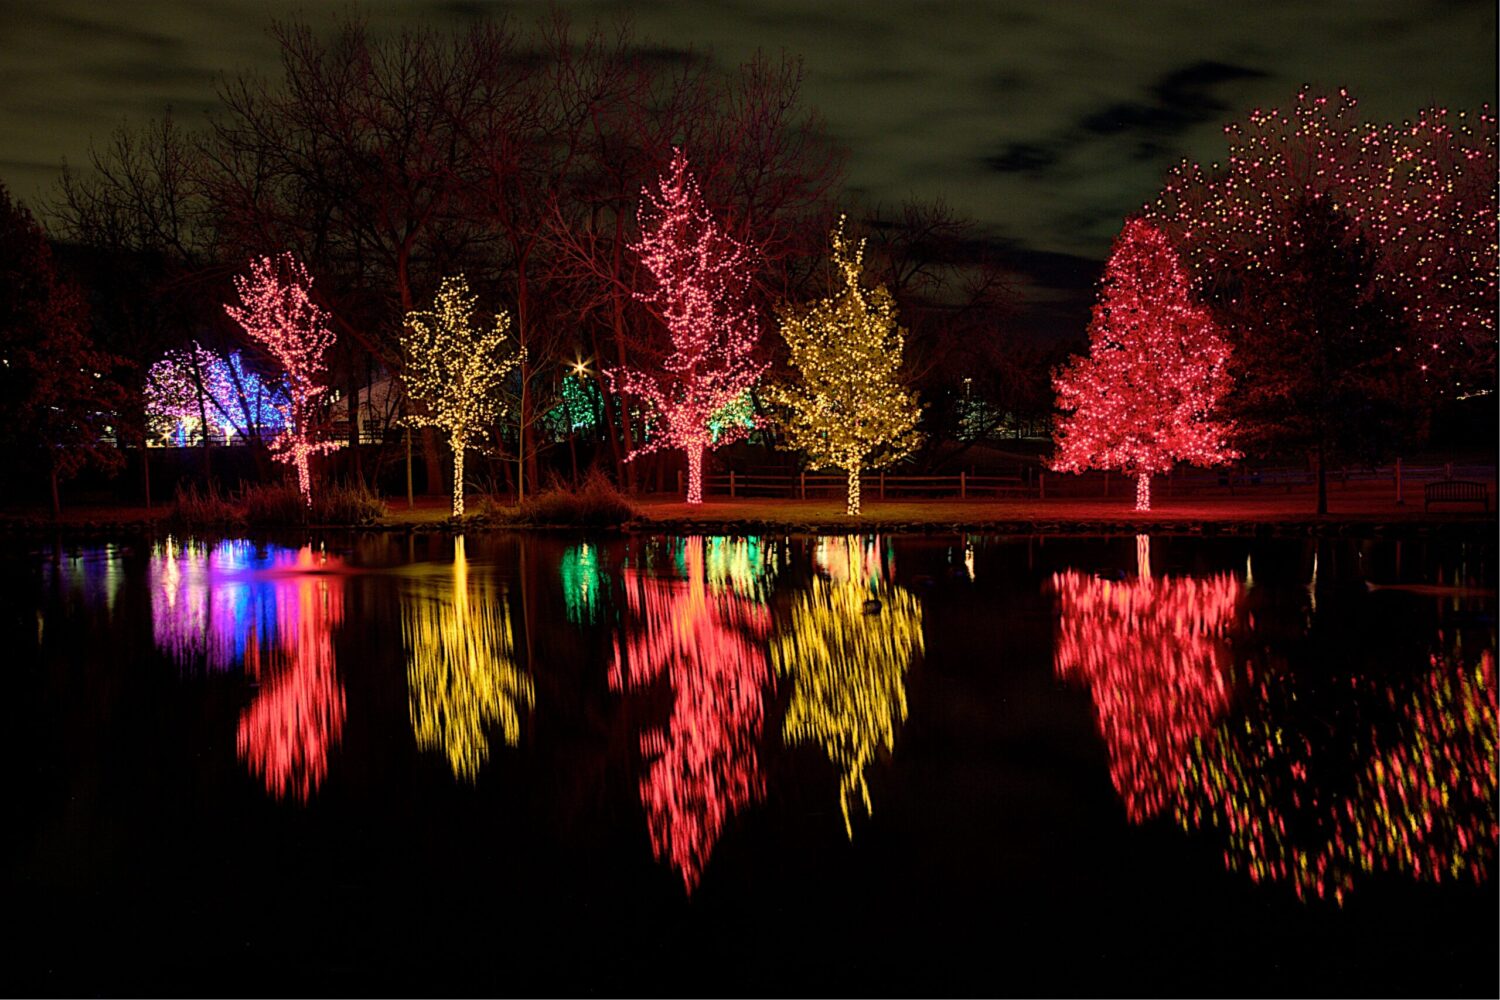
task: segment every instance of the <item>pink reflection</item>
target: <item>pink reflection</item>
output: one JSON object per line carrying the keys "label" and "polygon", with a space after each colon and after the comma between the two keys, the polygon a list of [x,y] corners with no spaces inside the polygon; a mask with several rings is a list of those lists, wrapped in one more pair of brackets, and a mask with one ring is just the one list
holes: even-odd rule
{"label": "pink reflection", "polygon": [[[278,799],[289,794],[305,801],[327,774],[329,751],[339,743],[345,715],[345,696],[336,675],[332,631],[343,620],[343,580],[336,576],[289,575],[274,581],[275,622],[274,643],[263,649],[252,632],[246,649],[246,673],[262,682],[261,692],[241,714],[237,737],[238,755]],[[303,548],[296,566],[311,570],[311,550]]]}
{"label": "pink reflection", "polygon": [[646,767],[640,786],[654,852],[678,868],[690,893],[694,888],[729,817],[755,800],[763,792],[756,747],[762,732],[764,700],[775,682],[766,661],[770,618],[769,608],[726,588],[711,594],[705,580],[704,539],[694,536],[685,540],[685,580],[656,578],[632,568],[623,573],[633,629],[623,644],[618,643],[609,681],[615,690],[646,686],[665,678],[675,697],[667,726],[644,731],[640,744]]}
{"label": "pink reflection", "polygon": [[1204,578],[1151,578],[1148,538],[1138,538],[1138,576],[1129,580],[1098,579],[1072,570],[1053,575],[1052,585],[1059,600],[1059,622],[1054,661],[1058,676],[1085,684],[1093,695],[1099,728],[1108,748],[1112,781],[1133,821],[1142,821],[1163,810],[1191,767],[1194,742],[1207,733],[1228,705],[1230,691],[1220,651],[1242,589],[1238,579],[1226,573]]}
{"label": "pink reflection", "polygon": [[816,541],[813,555],[814,563],[818,570],[836,583],[852,582],[866,584],[891,582],[894,577],[894,566],[882,560],[882,538],[877,535],[868,537],[846,536],[820,536]]}

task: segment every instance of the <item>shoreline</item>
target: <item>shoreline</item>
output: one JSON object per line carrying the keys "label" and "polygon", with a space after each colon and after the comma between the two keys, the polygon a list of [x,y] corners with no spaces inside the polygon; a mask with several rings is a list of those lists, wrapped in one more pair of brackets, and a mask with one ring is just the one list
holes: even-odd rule
{"label": "shoreline", "polygon": [[295,524],[254,526],[235,523],[189,526],[175,521],[167,510],[144,517],[144,510],[117,517],[98,509],[79,510],[54,523],[50,516],[0,515],[0,537],[151,537],[170,534],[229,536],[298,531],[315,533],[358,532],[393,534],[435,534],[574,533],[637,535],[666,534],[870,534],[1109,535],[1132,534],[1243,537],[1416,537],[1485,535],[1492,539],[1500,532],[1500,515],[1495,511],[1429,511],[1402,509],[1337,511],[1321,516],[1301,511],[1227,502],[1163,507],[1141,515],[1097,502],[1050,502],[1051,511],[1030,503],[1015,511],[997,510],[997,504],[926,502],[876,506],[857,518],[812,504],[771,501],[704,505],[709,509],[687,509],[683,503],[642,503],[637,518],[615,525],[513,524],[475,516],[456,523],[437,508],[398,510],[370,525]]}

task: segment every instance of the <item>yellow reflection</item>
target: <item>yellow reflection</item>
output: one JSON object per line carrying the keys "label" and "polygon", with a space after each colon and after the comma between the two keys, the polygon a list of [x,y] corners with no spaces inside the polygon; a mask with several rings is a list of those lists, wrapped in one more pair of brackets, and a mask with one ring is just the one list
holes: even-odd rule
{"label": "yellow reflection", "polygon": [[534,705],[534,686],[515,664],[510,616],[503,596],[487,577],[469,580],[463,537],[456,538],[452,582],[435,581],[419,587],[402,601],[402,634],[408,652],[407,667],[410,714],[418,748],[439,750],[446,755],[456,777],[474,780],[490,754],[486,726],[498,723],[505,743],[514,747],[519,741],[520,711]]}
{"label": "yellow reflection", "polygon": [[[868,814],[872,808],[864,772],[879,752],[893,750],[896,732],[907,716],[906,674],[914,654],[923,650],[921,606],[911,594],[895,585],[877,584],[872,588],[857,580],[815,580],[793,605],[790,623],[774,640],[771,651],[776,671],[793,679],[794,687],[782,733],[786,743],[817,743],[840,772],[840,804],[847,833],[852,837],[850,803],[857,789]],[[847,551],[835,560],[844,566],[861,565],[858,543],[850,539]],[[866,602],[880,601],[878,612]]]}

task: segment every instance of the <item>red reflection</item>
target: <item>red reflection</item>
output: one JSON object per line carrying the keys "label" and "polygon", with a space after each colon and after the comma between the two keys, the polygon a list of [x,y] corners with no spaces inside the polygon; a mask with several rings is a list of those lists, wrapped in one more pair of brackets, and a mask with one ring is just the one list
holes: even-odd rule
{"label": "red reflection", "polygon": [[[1467,653],[1456,635],[1441,636],[1427,671],[1416,682],[1320,672],[1312,685],[1286,671],[1255,675],[1239,710],[1229,718],[1229,669],[1220,653],[1242,589],[1238,580],[1226,573],[1200,580],[1150,578],[1148,540],[1140,539],[1138,577],[1124,581],[1099,580],[1070,570],[1052,578],[1061,609],[1054,665],[1059,675],[1088,683],[1109,753],[1112,780],[1134,822],[1168,812],[1184,830],[1215,829],[1224,838],[1224,865],[1258,881],[1288,882],[1301,899],[1328,898],[1341,903],[1361,873],[1398,872],[1421,881],[1486,880],[1497,851],[1497,688],[1493,649]],[[1336,677],[1338,711],[1330,714],[1322,702],[1307,703]]]}
{"label": "red reflection", "polygon": [[623,572],[633,631],[618,647],[609,680],[615,690],[648,685],[665,678],[675,696],[667,726],[643,731],[640,744],[646,766],[640,787],[654,853],[679,868],[689,893],[693,890],[729,817],[761,795],[762,785],[756,748],[762,729],[765,697],[774,683],[766,661],[770,618],[769,608],[726,588],[710,593],[705,578],[703,538],[690,536],[684,543],[685,580],[652,577],[635,568]]}
{"label": "red reflection", "polygon": [[339,743],[345,715],[344,692],[336,676],[332,632],[343,618],[342,577],[310,573],[326,567],[328,561],[304,547],[298,558],[295,574],[275,580],[276,632],[273,643],[263,648],[258,636],[250,634],[245,655],[247,675],[262,680],[261,691],[241,715],[237,736],[238,755],[263,782],[270,793],[279,798],[290,794],[305,801],[326,775],[330,749]]}
{"label": "red reflection", "polygon": [[1055,574],[1052,583],[1059,600],[1059,625],[1055,651],[1055,668],[1059,676],[1086,684],[1092,692],[1100,731],[1108,748],[1112,781],[1133,821],[1142,821],[1162,811],[1189,769],[1195,741],[1206,734],[1229,704],[1229,685],[1219,652],[1240,595],[1240,581],[1227,573],[1205,578],[1151,578],[1147,537],[1138,538],[1138,576],[1131,580],[1106,580],[1072,571]]}

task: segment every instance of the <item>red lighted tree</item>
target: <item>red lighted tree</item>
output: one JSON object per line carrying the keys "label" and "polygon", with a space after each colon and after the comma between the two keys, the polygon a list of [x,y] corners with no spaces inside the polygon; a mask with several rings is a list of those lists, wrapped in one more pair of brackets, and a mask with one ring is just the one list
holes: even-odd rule
{"label": "red lighted tree", "polygon": [[251,263],[249,276],[235,276],[235,284],[243,305],[225,305],[226,312],[245,329],[252,339],[266,348],[284,370],[286,379],[286,403],[277,405],[285,417],[283,429],[270,444],[275,458],[296,468],[299,490],[305,505],[311,506],[310,456],[339,447],[337,442],[317,439],[317,401],[327,388],[322,382],[325,369],[324,355],[336,339],[327,325],[328,314],[312,302],[308,294],[312,280],[303,264],[285,252],[276,258],[264,257]]}
{"label": "red lighted tree", "polygon": [[632,248],[653,278],[654,289],[637,295],[660,315],[670,336],[671,350],[658,370],[618,369],[606,373],[617,391],[646,400],[653,410],[649,440],[627,458],[666,448],[685,451],[688,467],[687,503],[702,502],[701,468],[704,451],[742,438],[750,428],[738,422],[719,428],[717,435],[710,427],[710,417],[737,399],[757,381],[765,366],[753,357],[759,331],[754,310],[748,301],[751,255],[747,248],[725,232],[708,209],[680,149],[654,191],[646,187],[640,213],[642,237]]}
{"label": "red lighted tree", "polygon": [[1058,409],[1064,412],[1056,424],[1054,469],[1074,472],[1089,468],[1118,470],[1137,479],[1137,510],[1150,510],[1150,475],[1169,471],[1179,460],[1206,467],[1238,457],[1225,443],[1232,426],[1214,418],[1214,411],[1229,388],[1228,342],[1205,308],[1190,298],[1189,279],[1164,233],[1143,219],[1130,219],[1115,242],[1089,329],[1089,354],[1071,358],[1054,379]]}

